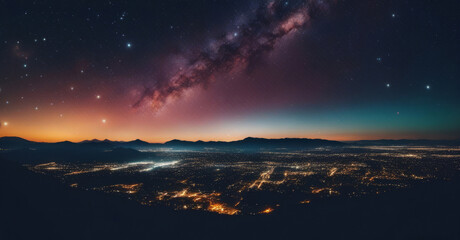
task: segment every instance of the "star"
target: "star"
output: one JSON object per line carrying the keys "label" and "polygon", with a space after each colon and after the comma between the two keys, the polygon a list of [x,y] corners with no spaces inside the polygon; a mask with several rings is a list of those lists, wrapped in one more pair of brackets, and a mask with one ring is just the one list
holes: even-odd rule
{"label": "star", "polygon": [[389,88],[390,86],[389,82],[388,84],[387,82],[386,87]]}
{"label": "star", "polygon": [[3,124],[4,126],[8,126],[8,122],[3,122]]}
{"label": "star", "polygon": [[430,85],[426,85],[426,89],[429,90],[430,90]]}
{"label": "star", "polygon": [[99,95],[97,95],[96,98],[99,99],[102,97]]}
{"label": "star", "polygon": [[131,48],[132,44],[128,42],[126,45],[128,48]]}
{"label": "star", "polygon": [[27,66],[27,64],[22,65],[24,66],[25,69]]}
{"label": "star", "polygon": [[102,119],[102,123],[105,124],[106,123],[106,119]]}
{"label": "star", "polygon": [[73,91],[74,89],[73,85],[72,87],[71,85],[70,90]]}
{"label": "star", "polygon": [[33,109],[38,110],[39,108],[37,106]]}
{"label": "star", "polygon": [[396,16],[395,12],[394,14],[393,12],[391,16],[393,17],[391,18],[393,18],[397,17]]}

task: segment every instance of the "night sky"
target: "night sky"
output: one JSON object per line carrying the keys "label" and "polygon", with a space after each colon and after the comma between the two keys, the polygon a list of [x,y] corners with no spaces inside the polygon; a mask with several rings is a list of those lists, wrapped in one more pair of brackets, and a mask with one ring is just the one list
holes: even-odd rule
{"label": "night sky", "polygon": [[451,139],[460,137],[460,76],[459,21],[460,3],[455,0],[365,0],[293,0],[283,1],[211,0],[99,1],[0,1],[0,136],[17,136],[39,141],[52,141],[93,139],[132,140],[137,138],[152,142],[162,142],[176,138],[187,140],[235,140],[250,136],[271,138],[288,137],[322,138],[339,140],[420,138]]}

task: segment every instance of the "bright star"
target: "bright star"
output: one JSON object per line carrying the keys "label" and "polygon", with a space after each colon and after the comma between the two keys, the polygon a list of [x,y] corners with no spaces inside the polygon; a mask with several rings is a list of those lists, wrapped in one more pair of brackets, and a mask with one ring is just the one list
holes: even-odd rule
{"label": "bright star", "polygon": [[99,99],[102,97],[99,95],[97,95],[96,98]]}
{"label": "bright star", "polygon": [[387,82],[386,87],[389,88],[390,86],[389,82],[388,84]]}
{"label": "bright star", "polygon": [[430,85],[426,85],[426,89],[429,90],[430,90]]}
{"label": "bright star", "polygon": [[8,122],[3,122],[3,124],[4,126],[8,126]]}
{"label": "bright star", "polygon": [[395,19],[396,15],[394,12],[391,16],[392,16],[393,19],[394,17]]}
{"label": "bright star", "polygon": [[102,119],[102,123],[106,124],[104,123],[106,123],[106,119]]}
{"label": "bright star", "polygon": [[27,66],[27,64],[22,65],[24,66],[25,69]]}
{"label": "bright star", "polygon": [[71,85],[70,90],[73,91],[74,89],[73,85],[72,87]]}
{"label": "bright star", "polygon": [[39,108],[37,106],[33,109],[38,110]]}
{"label": "bright star", "polygon": [[125,45],[129,48],[131,48],[132,45],[130,44],[132,43],[128,43]]}

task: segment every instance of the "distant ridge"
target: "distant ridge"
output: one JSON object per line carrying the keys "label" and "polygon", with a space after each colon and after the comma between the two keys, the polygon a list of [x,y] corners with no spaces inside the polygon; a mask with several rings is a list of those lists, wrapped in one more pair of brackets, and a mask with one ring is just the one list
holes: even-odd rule
{"label": "distant ridge", "polygon": [[207,148],[247,148],[251,149],[260,148],[305,148],[312,147],[341,146],[345,145],[345,143],[334,141],[319,139],[297,138],[290,138],[272,139],[260,138],[248,137],[242,140],[226,142],[220,141],[211,141],[207,142],[201,141],[192,141],[174,140],[164,143],[165,146],[180,147]]}
{"label": "distant ridge", "polygon": [[207,148],[226,149],[246,149],[250,150],[265,149],[299,149],[325,147],[337,147],[349,145],[364,146],[370,146],[372,145],[379,146],[402,145],[413,146],[417,145],[422,146],[446,145],[444,146],[460,146],[460,140],[425,140],[427,139],[413,140],[404,139],[396,140],[365,140],[344,142],[320,139],[298,138],[285,138],[273,139],[249,137],[241,140],[231,141],[187,141],[175,139],[164,143],[151,143],[138,139],[131,141],[112,141],[107,139],[101,140],[95,139],[78,142],[63,141],[54,143],[36,142],[31,141],[18,137],[8,137],[0,137],[0,149],[7,149],[34,148],[42,147],[51,148],[70,148],[81,147],[106,149],[125,148],[131,148],[135,149],[160,147],[184,149],[203,149]]}
{"label": "distant ridge", "polygon": [[378,140],[367,140],[353,141],[347,142],[354,145],[370,145],[385,146],[398,145],[417,146],[415,145],[424,146],[432,146],[436,145],[443,146],[441,145],[450,146],[460,146],[460,139],[454,140],[440,140],[420,139],[382,139]]}
{"label": "distant ridge", "polygon": [[77,142],[64,141],[55,143],[44,143],[31,141],[17,137],[2,137],[0,140],[0,148],[7,148],[12,149],[38,147],[76,147],[80,146],[96,148],[117,148],[121,147],[128,148],[156,147],[179,148],[195,149],[204,148],[236,148],[245,149],[278,148],[288,148],[290,149],[318,147],[341,146],[345,145],[345,143],[334,141],[319,139],[297,138],[290,138],[272,139],[248,137],[242,140],[232,141],[227,142],[221,141],[195,141],[173,140],[163,143],[149,143],[138,139],[131,141],[112,141],[107,139],[103,140],[94,139]]}
{"label": "distant ridge", "polygon": [[10,148],[27,148],[32,147],[36,145],[41,144],[36,142],[30,141],[19,137],[15,137],[7,136],[5,137],[1,137],[0,140],[0,149],[5,148],[5,149]]}
{"label": "distant ridge", "polygon": [[1,137],[0,140],[0,144],[5,143],[15,143],[22,144],[27,143],[31,143],[33,142],[19,137],[7,136],[4,137]]}

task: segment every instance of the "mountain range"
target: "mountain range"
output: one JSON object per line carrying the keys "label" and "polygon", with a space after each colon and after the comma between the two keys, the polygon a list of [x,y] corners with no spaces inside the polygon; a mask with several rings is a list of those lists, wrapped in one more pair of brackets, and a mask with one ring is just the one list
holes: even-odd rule
{"label": "mountain range", "polygon": [[198,149],[211,148],[228,148],[249,149],[282,148],[300,148],[323,147],[342,146],[347,144],[342,142],[319,139],[297,138],[268,139],[262,138],[255,138],[249,137],[242,140],[226,142],[222,141],[195,141],[173,140],[163,143],[149,143],[138,139],[133,141],[112,141],[107,139],[103,140],[94,139],[77,142],[66,141],[53,143],[39,142],[35,142],[17,137],[2,137],[0,140],[0,148],[5,149],[31,148],[54,147],[75,147],[79,146],[83,147],[108,148],[162,148]]}
{"label": "mountain range", "polygon": [[77,142],[66,141],[51,143],[30,141],[19,137],[0,137],[0,149],[7,149],[36,148],[68,148],[77,147],[100,148],[108,149],[121,148],[131,148],[135,149],[148,148],[161,148],[184,149],[249,149],[253,150],[262,149],[303,149],[323,147],[338,147],[350,145],[367,146],[387,146],[396,145],[419,146],[448,145],[446,146],[460,146],[460,140],[409,140],[405,139],[397,140],[365,140],[348,142],[344,142],[320,139],[298,138],[288,138],[272,139],[248,137],[244,139],[235,141],[195,141],[173,140],[163,143],[151,143],[138,139],[131,141],[112,141],[107,139],[103,140],[94,139]]}

